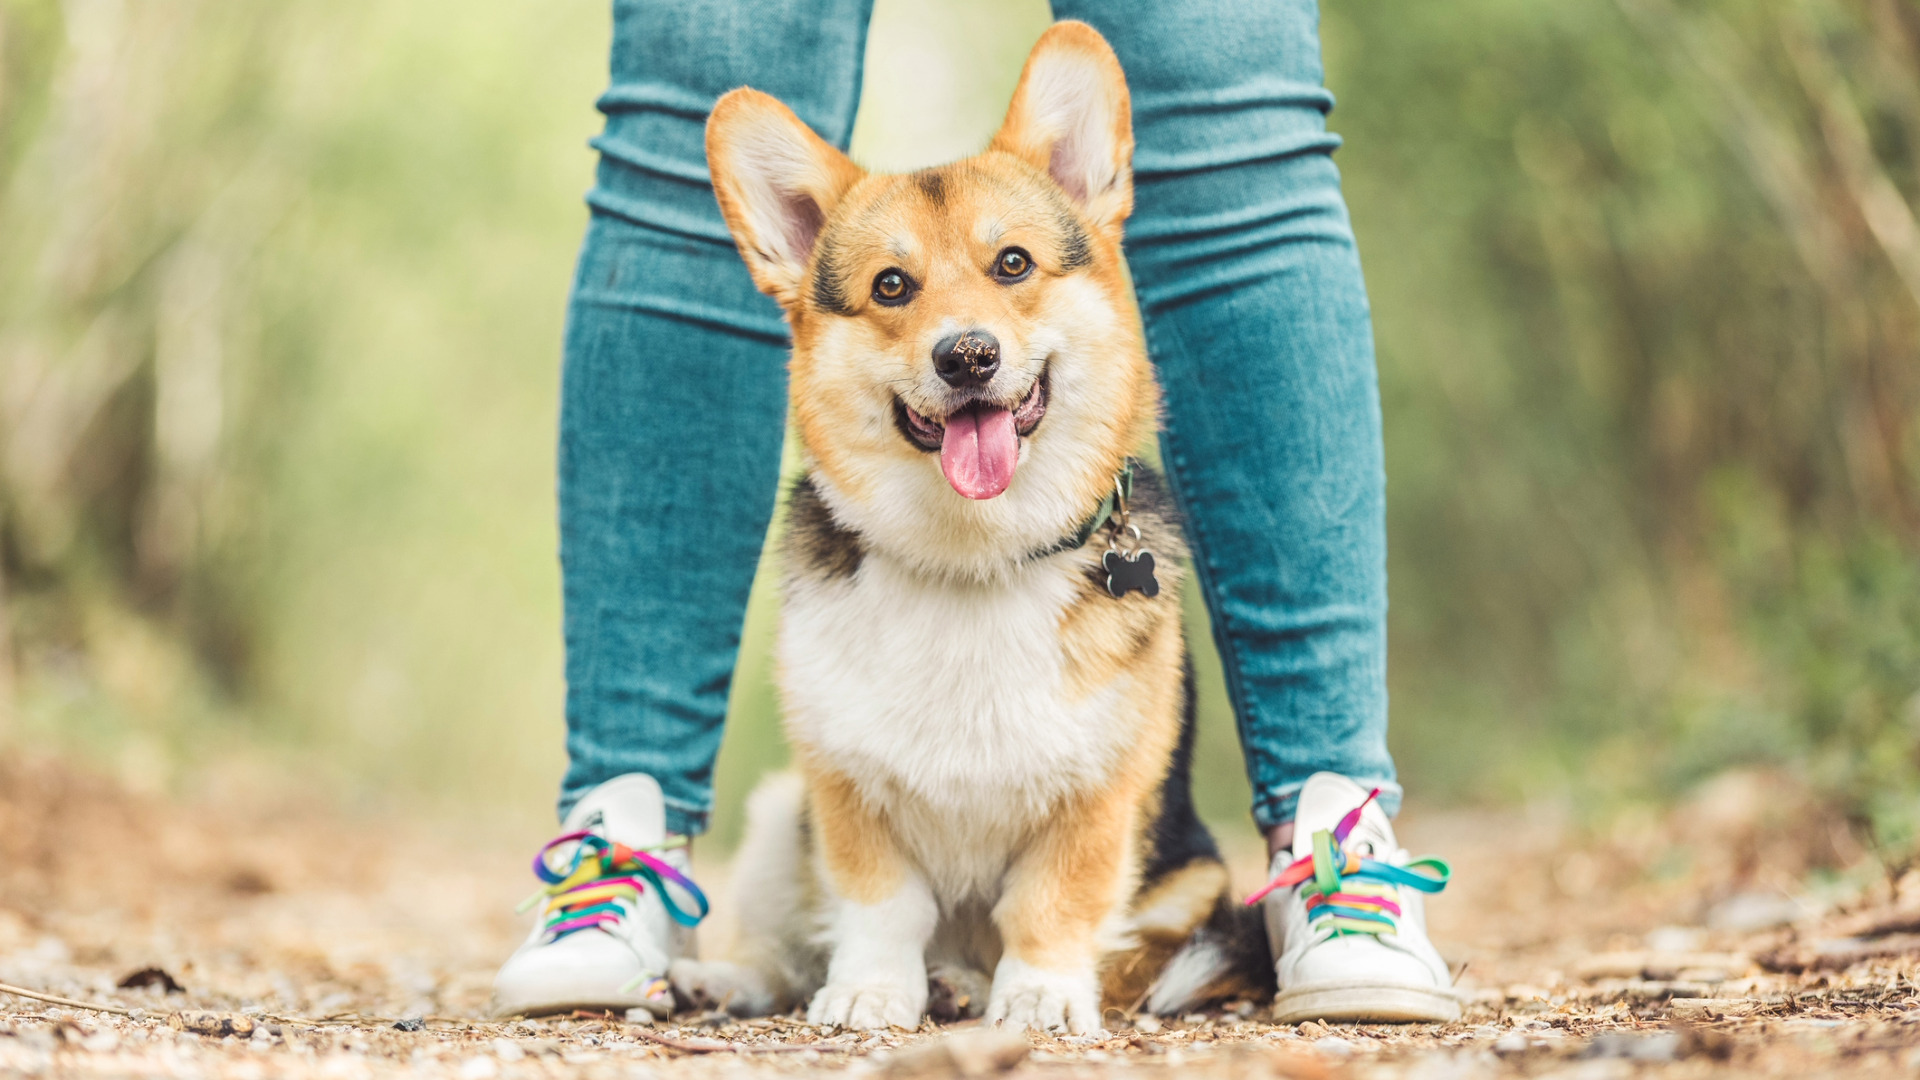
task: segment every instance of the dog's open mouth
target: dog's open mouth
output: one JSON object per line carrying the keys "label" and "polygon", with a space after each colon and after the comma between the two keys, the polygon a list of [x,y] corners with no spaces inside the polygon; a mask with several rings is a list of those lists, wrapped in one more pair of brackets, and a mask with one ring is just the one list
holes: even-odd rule
{"label": "dog's open mouth", "polygon": [[1044,372],[1034,382],[1022,400],[1012,408],[981,399],[965,403],[940,421],[922,414],[895,397],[895,422],[908,441],[924,451],[940,451],[942,472],[956,491],[969,499],[992,499],[1007,490],[1017,465],[1019,437],[1029,435],[1037,428],[1046,413],[1049,383]]}

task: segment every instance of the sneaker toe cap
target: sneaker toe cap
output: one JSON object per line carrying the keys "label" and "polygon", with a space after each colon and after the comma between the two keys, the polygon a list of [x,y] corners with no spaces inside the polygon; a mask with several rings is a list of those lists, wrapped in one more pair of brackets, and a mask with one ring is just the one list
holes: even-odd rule
{"label": "sneaker toe cap", "polygon": [[1370,1022],[1447,1022],[1460,1018],[1460,1003],[1449,987],[1444,966],[1435,956],[1431,961],[1370,936],[1340,937],[1317,944],[1279,972],[1280,988],[1274,1003],[1274,1019],[1282,1024],[1312,1019]]}
{"label": "sneaker toe cap", "polygon": [[1430,962],[1369,935],[1354,935],[1327,940],[1307,950],[1295,959],[1290,970],[1280,973],[1282,986],[1289,989],[1307,985],[1367,983],[1384,986],[1402,986],[1426,989],[1444,989],[1448,983],[1444,970],[1436,971]]}
{"label": "sneaker toe cap", "polygon": [[627,943],[598,931],[589,930],[549,943],[530,943],[513,954],[494,979],[494,1009],[499,1014],[554,1012],[576,1007],[645,1007],[657,1012],[670,1011],[671,994],[663,987],[666,965],[664,956],[651,963]]}

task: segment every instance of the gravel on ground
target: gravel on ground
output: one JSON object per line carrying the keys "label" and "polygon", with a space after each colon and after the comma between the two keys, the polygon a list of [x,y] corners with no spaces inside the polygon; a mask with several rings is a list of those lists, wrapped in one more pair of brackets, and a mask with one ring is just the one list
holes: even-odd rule
{"label": "gravel on ground", "polygon": [[[259,785],[185,803],[137,794],[51,757],[0,760],[0,983],[121,1011],[96,1011],[0,993],[0,1076],[488,1080],[856,1074],[891,1077],[1083,1077],[1135,1071],[1226,1078],[1706,1077],[1920,1076],[1920,870],[1889,872],[1835,819],[1783,776],[1728,773],[1673,810],[1615,813],[1603,828],[1577,827],[1551,811],[1408,811],[1400,826],[1409,848],[1448,856],[1456,884],[1430,905],[1434,937],[1458,971],[1465,1018],[1443,1025],[1270,1024],[1260,1001],[1170,1019],[1108,1013],[1106,1029],[1080,1037],[1004,1031],[972,1023],[870,1033],[815,1027],[789,1016],[749,1020],[691,1011],[656,1024],[607,1015],[495,1020],[485,1014],[490,975],[525,931],[511,911],[526,889],[525,852],[540,839],[373,821]],[[1260,869],[1256,851],[1236,849],[1236,873],[1251,888]],[[724,866],[699,864],[709,884],[724,878]]]}

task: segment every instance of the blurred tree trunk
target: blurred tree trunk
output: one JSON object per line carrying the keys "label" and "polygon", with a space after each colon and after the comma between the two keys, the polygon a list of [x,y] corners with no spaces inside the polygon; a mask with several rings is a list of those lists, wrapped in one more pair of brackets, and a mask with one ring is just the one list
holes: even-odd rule
{"label": "blurred tree trunk", "polygon": [[13,668],[88,661],[112,628],[142,621],[181,646],[176,661],[188,679],[211,674],[215,686],[244,679],[236,650],[217,646],[246,638],[244,605],[230,595],[238,580],[220,562],[249,448],[233,445],[230,420],[253,365],[246,319],[249,261],[284,199],[259,104],[274,58],[269,38],[291,5],[234,5],[210,0],[17,0],[0,8],[4,155],[0,161],[0,515],[0,581],[6,588],[0,637]]}

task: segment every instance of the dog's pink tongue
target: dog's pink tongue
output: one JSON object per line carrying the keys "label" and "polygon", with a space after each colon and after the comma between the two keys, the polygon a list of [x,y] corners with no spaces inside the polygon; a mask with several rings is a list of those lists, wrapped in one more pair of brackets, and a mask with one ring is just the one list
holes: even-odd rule
{"label": "dog's pink tongue", "polygon": [[947,420],[941,450],[941,467],[953,488],[965,497],[978,500],[990,499],[1002,493],[1009,485],[1017,464],[1018,444],[1013,417],[1009,409],[981,406],[952,414]]}

